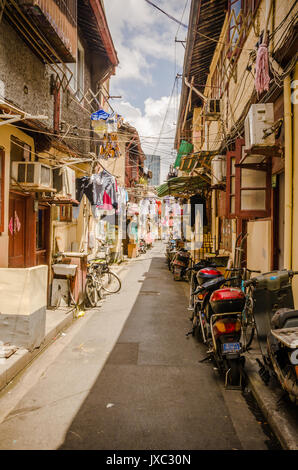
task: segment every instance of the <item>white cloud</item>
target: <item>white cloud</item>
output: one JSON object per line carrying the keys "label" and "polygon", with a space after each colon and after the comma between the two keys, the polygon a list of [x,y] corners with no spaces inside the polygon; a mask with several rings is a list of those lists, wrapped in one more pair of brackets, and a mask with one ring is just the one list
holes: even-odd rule
{"label": "white cloud", "polygon": [[[155,154],[161,156],[162,170],[162,179],[166,176],[169,166],[173,161],[175,157],[175,153],[173,148],[174,144],[175,129],[174,122],[176,118],[177,109],[174,100],[164,96],[156,100],[150,97],[145,100],[145,109],[143,114],[140,108],[135,107],[130,103],[126,101],[119,102],[117,106],[117,112],[121,114],[126,121],[136,128],[139,134],[143,150],[146,154]],[[167,117],[165,123],[164,119],[167,112]],[[157,142],[159,146],[156,148]],[[164,125],[162,130],[163,121]]]}
{"label": "white cloud", "polygon": [[[185,39],[188,31],[142,0],[105,0],[105,7],[108,23],[119,60],[119,65],[116,70],[116,74],[111,81],[111,87],[115,95],[120,95],[124,98],[112,104],[115,109],[124,119],[136,128],[139,134],[144,152],[150,155],[154,152],[162,157],[162,175],[164,179],[170,164],[174,159],[173,149],[175,130],[174,123],[177,117],[179,98],[174,96],[169,106],[170,96],[161,96],[156,99],[149,96],[142,102],[138,101],[138,96],[134,97],[135,106],[130,103],[126,95],[132,91],[135,81],[137,81],[149,89],[148,95],[156,85],[154,96],[158,96],[159,84],[162,78],[165,84],[169,80],[169,89],[172,85],[174,64],[181,68],[183,63],[184,49],[180,44],[175,44],[175,38],[179,28],[178,39]],[[156,5],[163,9],[180,21],[187,0],[155,0]],[[164,60],[170,63],[168,76],[159,76],[156,68],[156,60]],[[188,24],[188,17],[191,0],[188,0],[187,8],[182,22]],[[168,108],[167,118],[160,137],[162,125]]]}
{"label": "white cloud", "polygon": [[[124,79],[130,78],[134,80],[139,80],[145,83],[151,82],[152,78],[150,71],[152,67],[152,59],[166,59],[172,62],[176,59],[178,64],[182,64],[183,60],[184,50],[181,46],[176,48],[176,55],[175,52],[175,38],[179,25],[149,5],[143,0],[109,0],[105,2],[106,15],[120,63],[118,67],[116,76],[113,80],[113,86],[120,83]],[[157,3],[159,7],[167,11],[178,19],[181,19],[181,15],[185,4],[183,0],[172,0],[170,5],[164,0]],[[180,27],[180,34],[184,38],[186,35],[186,30]]]}

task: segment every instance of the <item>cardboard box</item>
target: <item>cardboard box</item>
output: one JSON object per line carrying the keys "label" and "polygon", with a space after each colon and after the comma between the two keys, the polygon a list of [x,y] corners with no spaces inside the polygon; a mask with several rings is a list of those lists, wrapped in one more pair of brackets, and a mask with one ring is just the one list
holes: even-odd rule
{"label": "cardboard box", "polygon": [[131,243],[129,243],[128,246],[128,257],[131,258],[137,257],[138,253],[138,249],[137,244]]}

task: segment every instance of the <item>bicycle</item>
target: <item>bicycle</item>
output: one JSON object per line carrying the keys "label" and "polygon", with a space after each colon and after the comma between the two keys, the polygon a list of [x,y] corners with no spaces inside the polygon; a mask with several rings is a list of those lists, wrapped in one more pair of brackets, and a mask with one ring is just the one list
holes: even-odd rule
{"label": "bicycle", "polygon": [[86,297],[91,307],[96,307],[98,303],[103,297],[103,291],[111,294],[119,292],[121,288],[121,280],[114,272],[110,270],[107,259],[107,257],[104,259],[98,258],[90,260],[87,266],[88,269],[85,290]]}
{"label": "bicycle", "polygon": [[235,272],[239,273],[238,279],[236,279],[236,285],[238,285],[245,294],[245,304],[241,315],[242,333],[243,350],[247,351],[251,344],[253,340],[255,332],[255,322],[253,314],[253,304],[252,291],[251,285],[245,286],[245,282],[251,278],[251,273],[261,273],[261,271],[255,270],[251,270],[245,267],[241,268],[227,268],[226,271]]}

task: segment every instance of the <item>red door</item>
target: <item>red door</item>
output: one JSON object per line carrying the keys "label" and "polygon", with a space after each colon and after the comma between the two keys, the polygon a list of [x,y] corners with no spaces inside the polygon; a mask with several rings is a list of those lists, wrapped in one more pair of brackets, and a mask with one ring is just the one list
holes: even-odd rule
{"label": "red door", "polygon": [[26,198],[20,195],[13,194],[11,192],[9,202],[9,267],[20,268],[25,267],[26,239]]}

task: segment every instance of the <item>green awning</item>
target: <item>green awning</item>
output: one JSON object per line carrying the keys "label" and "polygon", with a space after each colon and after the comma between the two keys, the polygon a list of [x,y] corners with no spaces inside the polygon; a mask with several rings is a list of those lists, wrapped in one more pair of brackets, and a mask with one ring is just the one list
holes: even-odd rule
{"label": "green awning", "polygon": [[156,188],[158,197],[171,196],[179,196],[186,195],[184,196],[195,194],[200,190],[204,188],[209,184],[209,180],[203,175],[191,177],[186,176],[176,177],[170,179],[166,182]]}
{"label": "green awning", "polygon": [[190,156],[182,157],[179,169],[183,171],[189,172],[190,171],[193,169],[198,159],[197,155],[195,155],[191,154]]}
{"label": "green awning", "polygon": [[180,144],[179,150],[174,164],[174,168],[178,168],[180,165],[181,159],[183,155],[187,155],[193,151],[193,144],[189,143],[186,141],[182,140]]}

